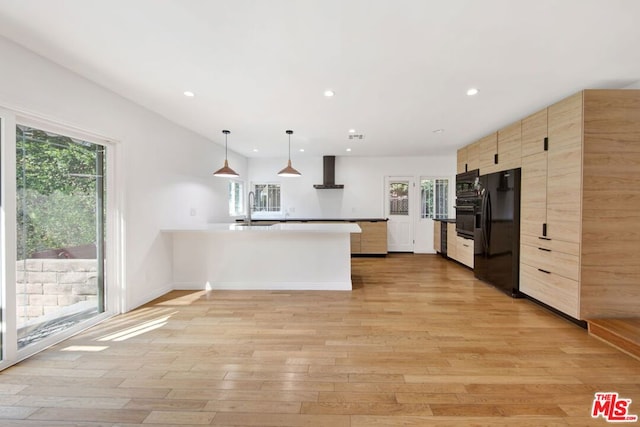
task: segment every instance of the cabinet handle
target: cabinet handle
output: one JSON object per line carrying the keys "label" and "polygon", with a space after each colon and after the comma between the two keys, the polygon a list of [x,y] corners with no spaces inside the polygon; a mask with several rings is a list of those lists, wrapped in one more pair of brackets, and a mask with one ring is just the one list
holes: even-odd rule
{"label": "cabinet handle", "polygon": [[546,237],[537,237],[541,240],[550,241],[553,239]]}
{"label": "cabinet handle", "polygon": [[545,238],[547,235],[547,223],[543,223],[542,230],[542,234]]}
{"label": "cabinet handle", "polygon": [[468,248],[469,246],[470,245],[464,244],[463,245],[463,246]]}
{"label": "cabinet handle", "polygon": [[545,137],[544,140],[544,151],[548,151],[548,141],[549,143],[548,137]]}
{"label": "cabinet handle", "polygon": [[551,274],[551,272],[549,272],[549,271],[538,268],[538,272],[539,271],[546,274]]}
{"label": "cabinet handle", "polygon": [[544,248],[540,247],[538,247],[539,250],[547,252],[551,252],[551,249]]}
{"label": "cabinet handle", "polygon": [[498,154],[495,154],[494,157],[494,164],[498,164]]}

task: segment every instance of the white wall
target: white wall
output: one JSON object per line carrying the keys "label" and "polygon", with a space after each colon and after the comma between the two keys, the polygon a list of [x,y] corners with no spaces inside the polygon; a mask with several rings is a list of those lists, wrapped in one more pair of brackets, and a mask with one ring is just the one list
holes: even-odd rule
{"label": "white wall", "polygon": [[[120,181],[124,184],[119,190],[124,193],[124,208],[122,218],[125,228],[125,259],[124,284],[126,288],[125,309],[131,309],[169,290],[172,278],[171,263],[171,238],[160,233],[160,227],[181,224],[228,220],[227,180],[213,177],[211,173],[223,165],[224,148],[165,119],[5,39],[0,36],[0,107],[28,112],[62,124],[71,126],[118,141],[119,158],[123,161],[117,165]],[[229,164],[244,177],[247,170],[247,158],[229,152]],[[190,215],[192,207],[196,213],[195,217]]]}
{"label": "white wall", "polygon": [[[325,219],[338,218],[385,218],[384,193],[384,176],[413,176],[417,180],[421,177],[447,177],[451,178],[450,199],[450,217],[454,217],[456,213],[452,210],[455,194],[456,150],[452,149],[451,156],[425,157],[367,157],[337,156],[335,182],[346,187],[342,190],[315,190],[313,184],[322,184],[323,157],[292,157],[292,165],[303,174],[300,178],[280,178],[276,173],[286,165],[286,159],[269,159],[253,158],[249,160],[249,182],[281,182],[282,203],[288,218],[321,218]],[[417,220],[415,224],[415,252],[433,252],[433,226],[431,220]]]}

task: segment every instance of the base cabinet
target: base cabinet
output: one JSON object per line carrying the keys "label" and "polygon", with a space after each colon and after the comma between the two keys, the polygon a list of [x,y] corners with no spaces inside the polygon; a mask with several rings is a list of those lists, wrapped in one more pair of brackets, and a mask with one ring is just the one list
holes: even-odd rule
{"label": "base cabinet", "polygon": [[387,248],[387,225],[386,221],[358,221],[357,223],[360,227],[362,232],[358,234],[351,234],[351,254],[376,255],[386,255],[388,251]]}

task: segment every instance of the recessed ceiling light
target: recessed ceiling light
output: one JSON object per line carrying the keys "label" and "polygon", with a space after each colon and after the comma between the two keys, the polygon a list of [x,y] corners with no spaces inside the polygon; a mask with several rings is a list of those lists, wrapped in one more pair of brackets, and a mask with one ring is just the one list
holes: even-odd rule
{"label": "recessed ceiling light", "polygon": [[183,92],[184,96],[189,97],[194,97],[195,95],[195,93],[191,91],[185,91]]}
{"label": "recessed ceiling light", "polygon": [[300,148],[299,150],[300,152],[304,152],[305,151],[304,148]]}
{"label": "recessed ceiling light", "polygon": [[432,131],[433,133],[440,134],[444,132],[444,129],[436,129]]}
{"label": "recessed ceiling light", "polygon": [[255,148],[251,151],[256,152],[260,151],[256,148]]}
{"label": "recessed ceiling light", "polygon": [[347,152],[351,152],[351,148],[347,148],[346,150]]}
{"label": "recessed ceiling light", "polygon": [[353,134],[354,133],[357,131],[354,129],[349,129],[349,131],[348,132]]}
{"label": "recessed ceiling light", "polygon": [[332,90],[325,90],[324,92],[324,96],[327,97],[333,97],[335,94],[336,93]]}
{"label": "recessed ceiling light", "polygon": [[472,96],[476,95],[479,91],[477,88],[471,88],[467,90],[467,94],[468,96]]}

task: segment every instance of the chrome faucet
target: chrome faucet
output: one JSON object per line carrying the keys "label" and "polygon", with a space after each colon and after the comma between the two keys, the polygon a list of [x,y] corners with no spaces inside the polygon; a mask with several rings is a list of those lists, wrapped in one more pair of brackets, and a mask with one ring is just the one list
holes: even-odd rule
{"label": "chrome faucet", "polygon": [[254,208],[255,210],[255,195],[253,191],[250,191],[248,194],[247,218],[248,225],[251,225],[252,221],[252,212]]}

